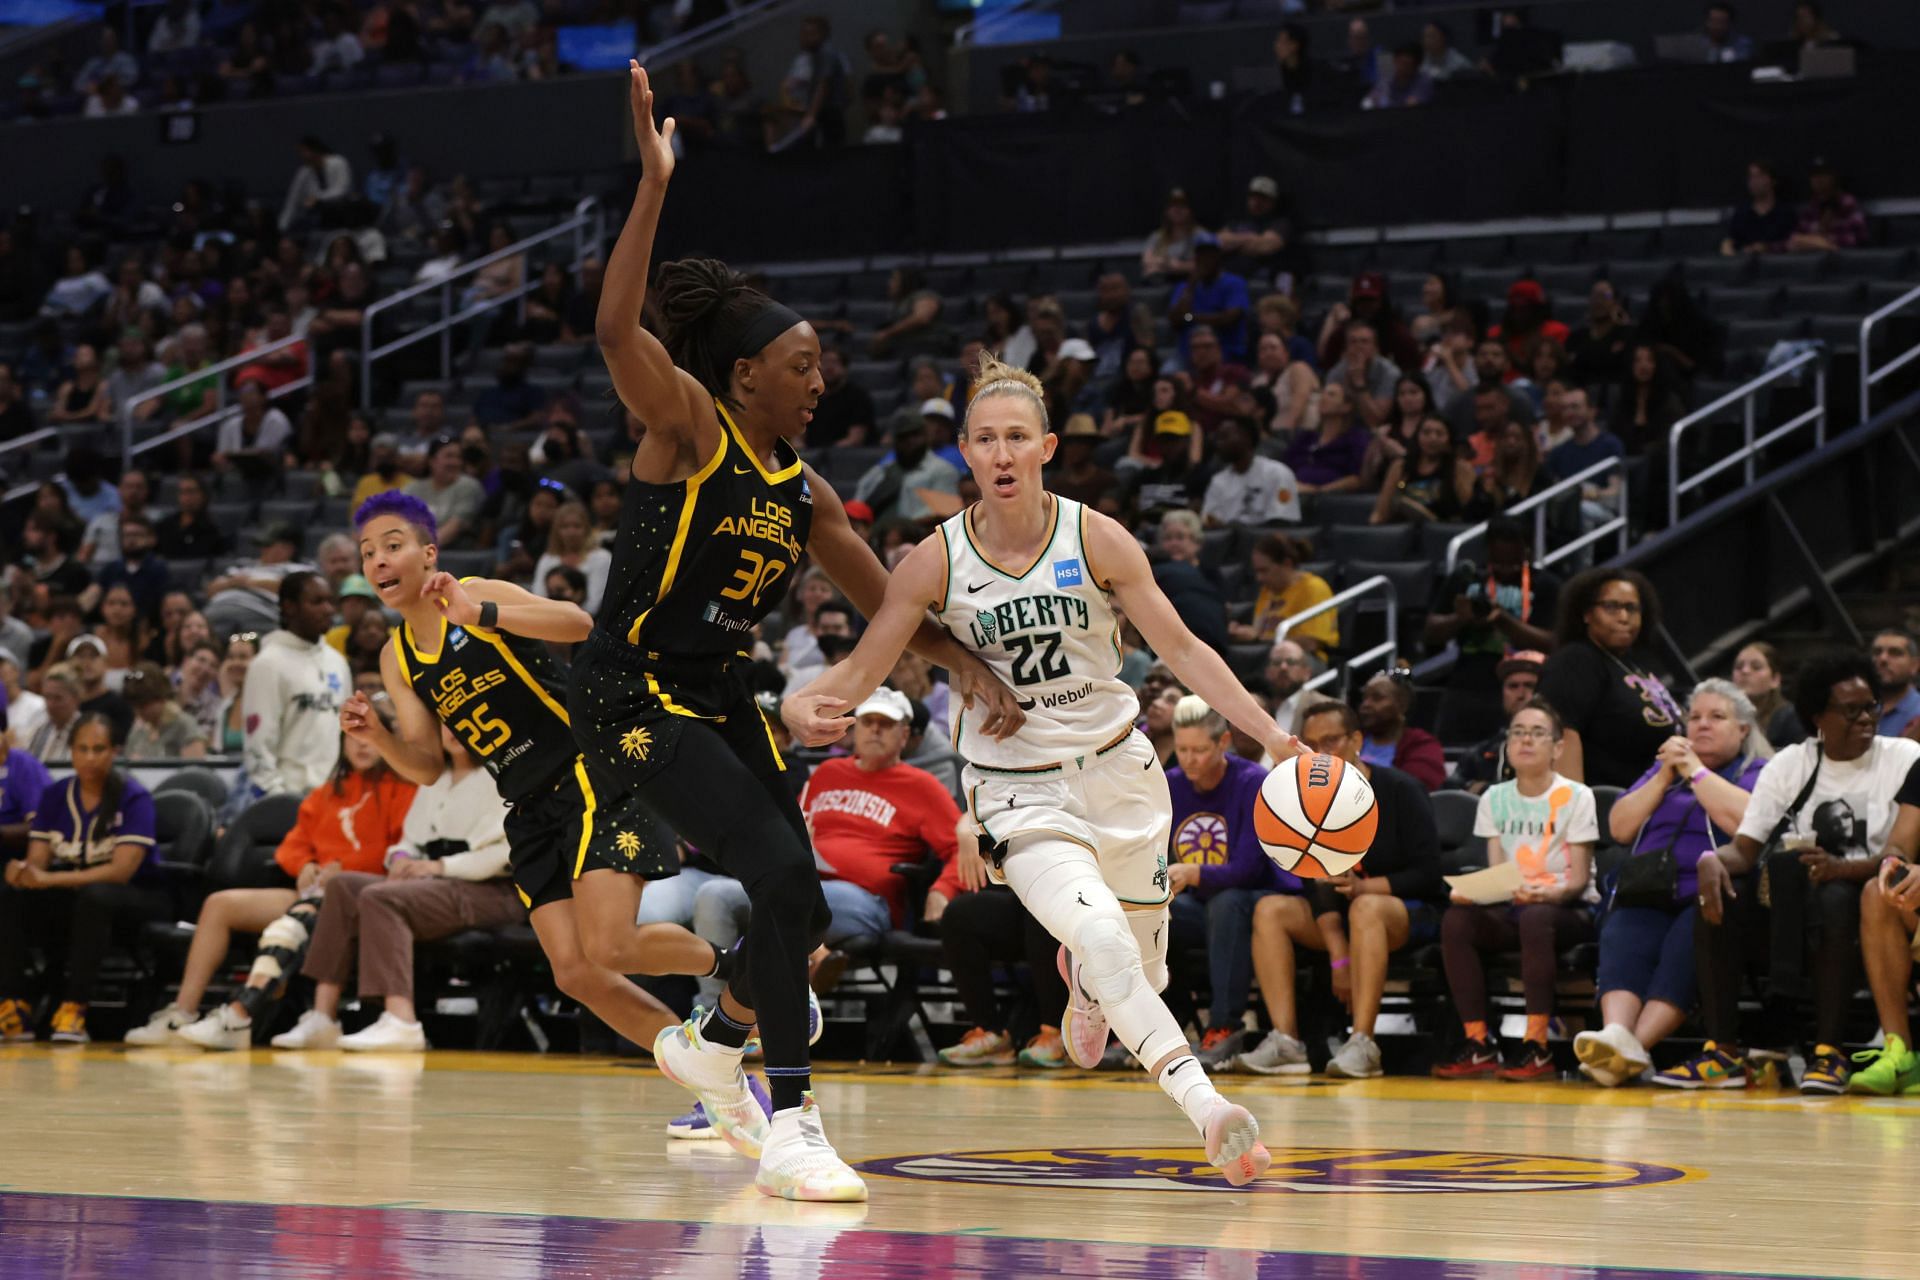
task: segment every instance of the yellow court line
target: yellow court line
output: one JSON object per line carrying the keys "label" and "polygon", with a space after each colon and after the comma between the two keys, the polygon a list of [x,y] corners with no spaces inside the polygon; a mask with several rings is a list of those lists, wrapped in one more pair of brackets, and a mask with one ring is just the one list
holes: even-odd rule
{"label": "yellow court line", "polygon": [[[1920,1101],[1853,1095],[1808,1099],[1788,1090],[1673,1092],[1649,1087],[1605,1090],[1581,1083],[1444,1082],[1414,1077],[1391,1077],[1365,1081],[1338,1081],[1319,1076],[1285,1078],[1233,1075],[1227,1078],[1235,1095],[1365,1098],[1373,1100],[1478,1103],[1500,1102],[1647,1110],[1734,1110],[1813,1115],[1838,1114],[1920,1118]],[[1054,1089],[1148,1091],[1158,1087],[1142,1072],[1090,1072],[1072,1068],[1048,1071],[1015,1068],[953,1069],[926,1064],[815,1063],[816,1076],[835,1084]],[[655,1071],[649,1057],[615,1058],[435,1049],[423,1055],[423,1069],[433,1071],[596,1077],[627,1077]],[[54,1046],[41,1044],[0,1047],[0,1064],[43,1052],[68,1060],[109,1060],[135,1053],[149,1060],[201,1061],[206,1055],[190,1049],[127,1049],[120,1045]],[[309,1051],[299,1056],[317,1065],[345,1062],[351,1055],[337,1051]],[[287,1053],[256,1049],[222,1057],[265,1063]]]}

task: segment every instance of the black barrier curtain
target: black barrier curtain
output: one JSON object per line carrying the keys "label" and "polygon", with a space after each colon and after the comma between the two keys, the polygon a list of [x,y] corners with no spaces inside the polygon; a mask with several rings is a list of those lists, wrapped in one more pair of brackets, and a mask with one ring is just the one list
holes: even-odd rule
{"label": "black barrier curtain", "polygon": [[1670,68],[1546,78],[1515,94],[1486,85],[1422,109],[1292,116],[1276,100],[1255,98],[1232,103],[1160,104],[1112,115],[1092,111],[975,117],[914,126],[905,145],[778,156],[695,156],[677,173],[662,238],[672,253],[703,249],[743,259],[826,258],[896,251],[984,250],[1147,237],[1170,187],[1187,189],[1206,226],[1232,218],[1247,178],[1262,173],[1278,179],[1300,227],[1327,228],[1730,205],[1743,191],[1745,161],[1765,156],[1788,174],[1801,174],[1816,155],[1833,160],[1860,197],[1914,193],[1920,186],[1903,147],[1885,145],[1905,117],[1920,56],[1881,53],[1851,79],[1755,85],[1747,68]]}

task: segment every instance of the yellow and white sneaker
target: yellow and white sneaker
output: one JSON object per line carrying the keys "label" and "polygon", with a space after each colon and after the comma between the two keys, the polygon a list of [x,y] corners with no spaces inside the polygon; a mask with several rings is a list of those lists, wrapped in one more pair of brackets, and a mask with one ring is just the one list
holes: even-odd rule
{"label": "yellow and white sneaker", "polygon": [[760,1159],[768,1139],[769,1119],[749,1090],[740,1051],[709,1044],[701,1037],[697,1021],[692,1020],[663,1030],[653,1044],[653,1056],[665,1077],[696,1095],[716,1132],[738,1153],[751,1159]]}
{"label": "yellow and white sneaker", "polygon": [[826,1138],[817,1102],[811,1092],[807,1092],[802,1106],[775,1112],[756,1178],[756,1188],[767,1196],[788,1200],[838,1202],[865,1201],[868,1197],[866,1185],[838,1155]]}

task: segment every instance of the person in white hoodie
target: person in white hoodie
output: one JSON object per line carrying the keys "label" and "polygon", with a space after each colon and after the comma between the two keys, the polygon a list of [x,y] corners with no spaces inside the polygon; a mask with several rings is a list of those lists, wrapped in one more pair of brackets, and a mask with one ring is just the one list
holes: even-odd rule
{"label": "person in white hoodie", "polygon": [[[495,930],[521,921],[525,914],[509,878],[509,847],[504,825],[507,810],[490,773],[479,766],[446,725],[441,725],[441,742],[448,766],[434,783],[416,792],[399,843],[387,852],[387,876],[343,872],[329,882],[302,971],[316,982],[314,1005],[292,1030],[271,1040],[280,1049],[425,1050],[427,1044],[413,999],[414,942],[437,940],[465,930]],[[336,1013],[346,984],[357,968],[361,998],[385,1001],[380,1019],[355,1034],[342,1037]]]}
{"label": "person in white hoodie", "polygon": [[339,756],[339,710],[353,688],[347,660],[323,639],[335,620],[334,592],[321,574],[303,571],[287,574],[278,588],[282,628],[268,634],[249,668],[243,693],[245,779],[250,799],[276,794],[304,796],[331,777]]}

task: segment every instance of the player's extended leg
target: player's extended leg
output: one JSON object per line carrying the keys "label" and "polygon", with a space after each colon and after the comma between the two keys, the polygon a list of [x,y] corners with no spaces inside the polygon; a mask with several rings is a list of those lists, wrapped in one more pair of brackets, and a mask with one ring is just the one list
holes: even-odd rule
{"label": "player's extended leg", "polygon": [[681,725],[672,767],[649,777],[639,789],[640,799],[671,827],[744,885],[753,908],[741,960],[715,1011],[702,1021],[663,1033],[654,1052],[664,1071],[697,1093],[725,1137],[729,1110],[759,1109],[747,1094],[739,1056],[753,1022],[759,1022],[774,1113],[755,1185],[768,1194],[795,1200],[865,1200],[866,1188],[828,1143],[810,1088],[807,956],[824,934],[830,920],[803,823],[765,742],[756,745],[744,732],[732,743],[713,727],[702,722]]}
{"label": "player's extended leg", "polygon": [[679,1023],[670,1009],[622,974],[590,963],[581,945],[573,900],[563,899],[538,906],[529,917],[560,991],[589,1009],[617,1032],[637,1045],[650,1046],[661,1032]]}
{"label": "player's extended leg", "polygon": [[[1102,1008],[1115,1034],[1181,1108],[1206,1140],[1208,1157],[1237,1186],[1263,1173],[1270,1160],[1252,1114],[1219,1096],[1149,978],[1135,931],[1090,850],[1078,842],[1043,832],[1014,836],[1002,868],[1007,882],[1031,912],[1077,959],[1073,977]],[[1164,951],[1154,961],[1161,983],[1165,982]],[[1150,919],[1142,922],[1151,938]]]}

